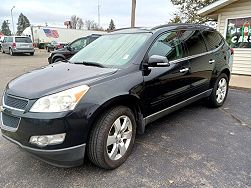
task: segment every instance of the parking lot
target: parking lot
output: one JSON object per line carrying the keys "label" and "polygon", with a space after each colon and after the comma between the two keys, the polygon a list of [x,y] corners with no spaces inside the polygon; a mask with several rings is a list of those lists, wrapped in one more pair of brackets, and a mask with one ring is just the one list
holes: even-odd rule
{"label": "parking lot", "polygon": [[[251,92],[231,89],[227,100],[224,106],[218,109],[212,109],[205,106],[204,101],[200,101],[178,111],[147,126],[145,135],[137,135],[135,146],[132,154],[126,162],[120,167],[112,171],[102,170],[93,165],[87,160],[83,166],[75,168],[66,169],[54,167],[45,163],[32,158],[28,154],[23,152],[15,145],[6,140],[1,135],[0,140],[0,187],[186,187],[239,187],[243,188],[251,186]],[[1,96],[7,83],[12,79],[21,74],[48,64],[47,61],[48,53],[40,50],[33,56],[24,55],[20,56],[10,56],[7,54],[0,54],[0,96]]]}

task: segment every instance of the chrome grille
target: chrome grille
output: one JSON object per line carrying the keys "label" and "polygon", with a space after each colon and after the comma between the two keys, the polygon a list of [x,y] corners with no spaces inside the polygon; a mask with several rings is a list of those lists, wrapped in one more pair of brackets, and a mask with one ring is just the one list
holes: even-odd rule
{"label": "chrome grille", "polygon": [[4,126],[12,128],[17,128],[20,120],[20,118],[12,116],[2,113],[2,122]]}
{"label": "chrome grille", "polygon": [[8,95],[4,95],[4,105],[5,105],[9,107],[18,109],[23,110],[24,110],[28,103],[28,100],[19,98],[12,96]]}

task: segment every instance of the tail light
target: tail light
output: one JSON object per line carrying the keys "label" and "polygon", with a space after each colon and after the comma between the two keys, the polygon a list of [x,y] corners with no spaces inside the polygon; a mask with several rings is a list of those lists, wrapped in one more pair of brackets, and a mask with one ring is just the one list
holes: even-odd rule
{"label": "tail light", "polygon": [[14,48],[16,48],[16,43],[13,43],[12,46]]}
{"label": "tail light", "polygon": [[230,47],[231,55],[234,55],[234,50],[235,49],[231,48]]}
{"label": "tail light", "polygon": [[35,43],[32,43],[33,47],[36,47]]}

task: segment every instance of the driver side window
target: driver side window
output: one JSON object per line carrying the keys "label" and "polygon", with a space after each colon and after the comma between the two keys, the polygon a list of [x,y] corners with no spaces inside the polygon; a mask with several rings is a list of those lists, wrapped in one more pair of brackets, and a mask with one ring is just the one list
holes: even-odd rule
{"label": "driver side window", "polygon": [[82,38],[78,40],[71,44],[71,48],[75,51],[79,51],[80,50],[86,46],[86,43],[87,39],[86,38]]}
{"label": "driver side window", "polygon": [[158,55],[168,57],[166,58],[170,61],[182,58],[183,56],[183,48],[181,43],[178,37],[178,32],[174,31],[173,31],[166,33],[158,37],[156,41],[155,41],[148,54],[148,58],[149,57],[153,55]]}

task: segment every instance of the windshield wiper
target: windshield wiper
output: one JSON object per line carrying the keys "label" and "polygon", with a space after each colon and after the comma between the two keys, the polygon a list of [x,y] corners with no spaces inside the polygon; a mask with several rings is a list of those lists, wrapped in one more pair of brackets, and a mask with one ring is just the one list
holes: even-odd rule
{"label": "windshield wiper", "polygon": [[76,62],[73,64],[82,64],[88,66],[94,66],[104,68],[105,68],[107,67],[99,63],[93,62],[87,62],[83,61],[85,62]]}

